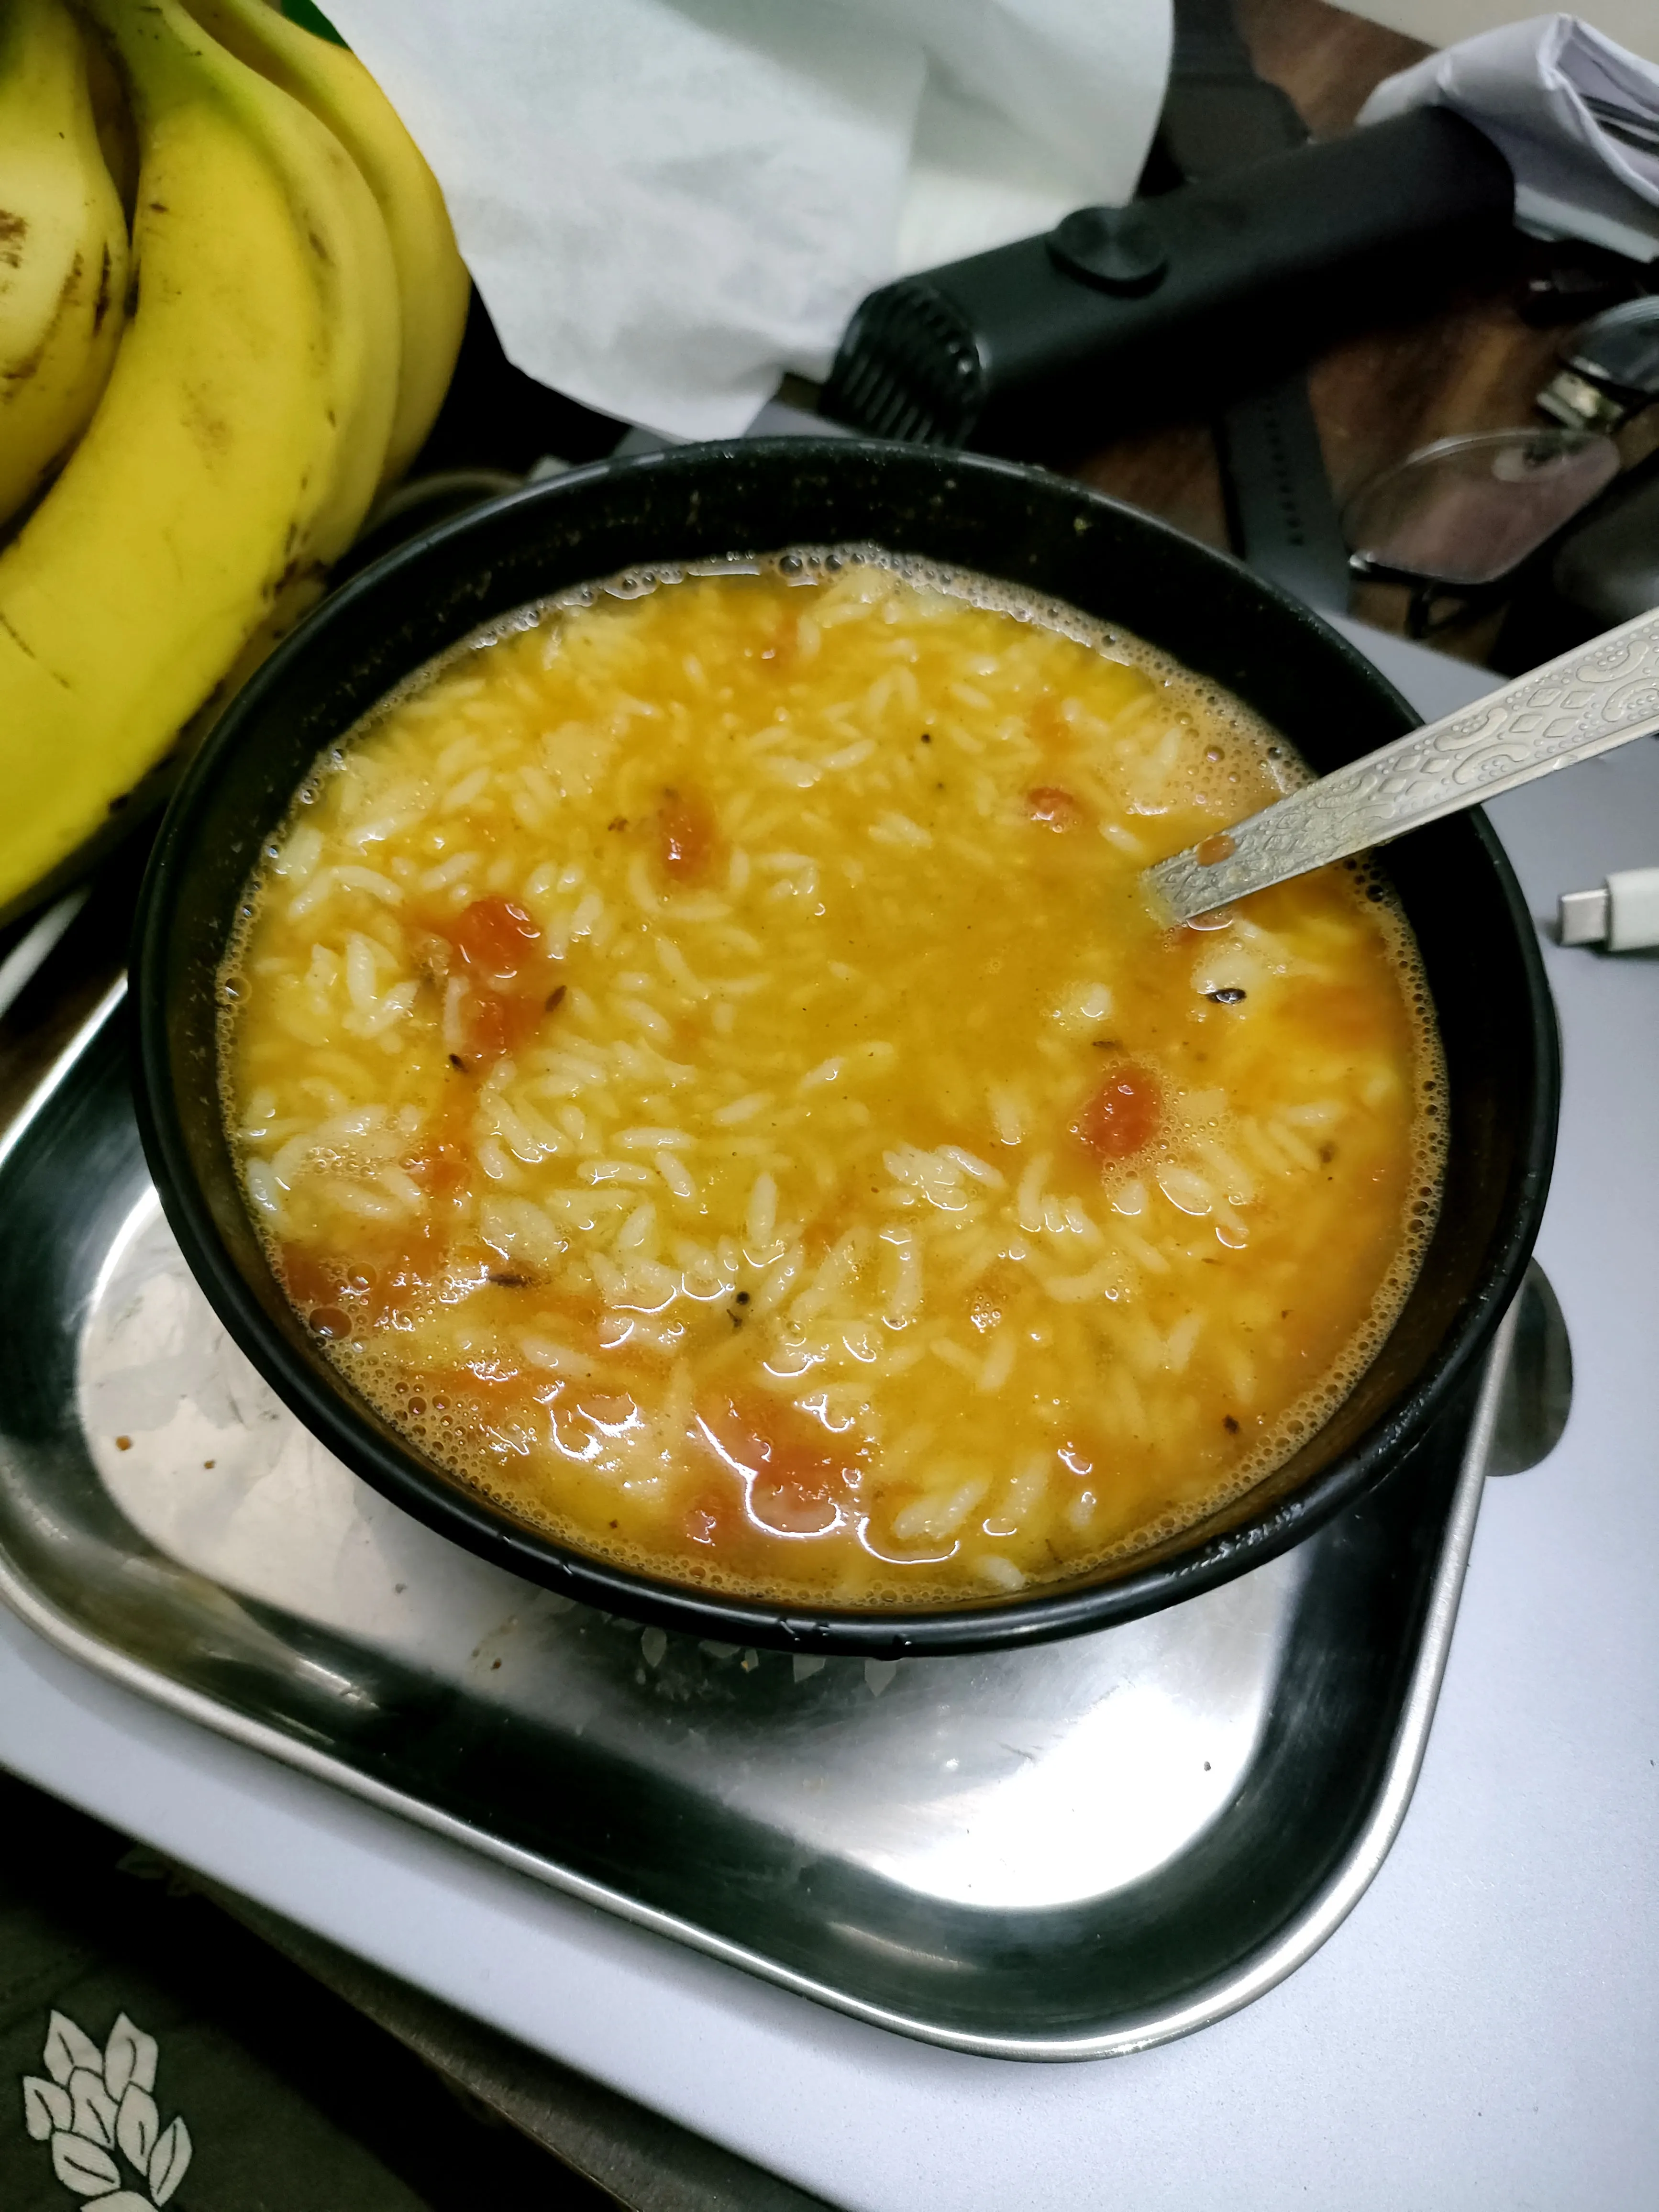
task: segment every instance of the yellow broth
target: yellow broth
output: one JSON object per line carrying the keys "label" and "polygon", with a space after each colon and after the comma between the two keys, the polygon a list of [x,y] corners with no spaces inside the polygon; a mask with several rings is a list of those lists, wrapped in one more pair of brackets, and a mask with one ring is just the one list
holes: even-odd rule
{"label": "yellow broth", "polygon": [[1380,886],[1340,868],[1266,893],[1195,929],[1165,927],[1139,885],[1145,865],[1258,809],[1304,773],[1242,707],[1131,639],[984,584],[857,556],[797,554],[724,574],[629,577],[535,611],[435,665],[319,763],[258,872],[225,977],[222,1093],[251,1206],[291,1297],[349,1380],[435,1461],[578,1547],[686,1582],[838,1604],[947,1603],[1066,1577],[1178,1530],[1278,1464],[1349,1390],[1409,1289],[1438,1188],[1439,1063],[1410,933]]}

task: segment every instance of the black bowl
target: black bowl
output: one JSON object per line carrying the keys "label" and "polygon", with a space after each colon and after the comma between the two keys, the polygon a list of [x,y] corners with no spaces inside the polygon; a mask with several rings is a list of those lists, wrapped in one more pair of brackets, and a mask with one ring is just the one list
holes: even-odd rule
{"label": "black bowl", "polygon": [[1125,627],[1222,684],[1274,724],[1322,773],[1395,738],[1416,720],[1370,665],[1305,609],[1176,531],[1057,477],[958,453],[873,443],[784,440],[684,448],[578,471],[434,528],[349,582],[273,657],[232,704],[188,772],[162,828],[143,895],[137,956],[140,1123],[150,1168],[187,1261],[233,1337],[298,1416],[356,1472],[416,1517],[488,1559],[605,1608],[729,1642],[882,1656],[969,1650],[1039,1640],[1122,1620],[1194,1595],[1285,1550],[1402,1462],[1459,1389],[1521,1281],[1545,1201],[1558,1108],[1558,1039],[1532,926],[1500,847],[1477,811],[1441,821],[1390,848],[1387,865],[1420,944],[1449,1064],[1449,1164],[1440,1218],[1415,1287],[1372,1364],[1326,1427],[1256,1488],[1178,1537],[1103,1571],[1012,1598],[927,1610],[830,1611],[726,1596],[638,1574],[586,1556],[522,1522],[430,1462],[354,1394],[289,1304],[248,1215],[221,1121],[216,1073],[216,973],[248,874],[313,761],[402,678],[483,623],[572,585],[657,562],[862,540],[1031,586]]}

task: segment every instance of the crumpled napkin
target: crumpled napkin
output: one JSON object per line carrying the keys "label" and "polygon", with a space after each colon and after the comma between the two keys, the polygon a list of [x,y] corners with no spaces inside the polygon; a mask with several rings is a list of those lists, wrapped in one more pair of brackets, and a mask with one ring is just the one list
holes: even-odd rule
{"label": "crumpled napkin", "polygon": [[1423,105],[1445,104],[1483,131],[1508,158],[1516,179],[1516,219],[1521,227],[1545,237],[1576,236],[1644,262],[1659,258],[1659,153],[1643,152],[1610,132],[1586,102],[1601,100],[1659,125],[1659,67],[1627,51],[1574,16],[1557,13],[1467,39],[1387,80],[1375,89],[1358,119],[1364,126]]}
{"label": "crumpled napkin", "polygon": [[1170,0],[328,0],[328,13],[391,98],[442,184],[461,248],[510,358],[521,369],[583,403],[681,439],[740,434],[787,371],[822,379],[859,299],[896,276],[1046,229],[1074,205],[1130,198],[1158,119],[1171,46]]}

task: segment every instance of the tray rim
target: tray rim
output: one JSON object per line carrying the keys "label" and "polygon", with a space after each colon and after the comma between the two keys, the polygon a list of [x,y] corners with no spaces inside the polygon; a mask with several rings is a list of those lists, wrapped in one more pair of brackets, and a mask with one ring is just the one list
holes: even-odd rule
{"label": "tray rim", "polygon": [[[1346,1854],[1311,1900],[1277,1938],[1232,1972],[1186,1996],[1098,2033],[1062,2036],[994,2034],[955,2028],[860,1996],[505,1839],[420,1797],[382,1782],[137,1660],[72,1620],[30,1583],[0,1542],[0,1601],[56,1650],[102,1677],[185,1718],[517,1872],[557,1893],[865,2023],[965,2055],[1019,2061],[1077,2061],[1127,2055],[1186,2036],[1241,2010],[1285,1979],[1317,1951],[1358,1903],[1393,1846],[1415,1789],[1443,1675],[1478,1515],[1523,1290],[1502,1317],[1490,1344],[1430,1587],[1413,1663],[1380,1780],[1366,1817]],[[125,1001],[125,977],[114,980],[54,1054],[0,1135],[0,1167]]]}

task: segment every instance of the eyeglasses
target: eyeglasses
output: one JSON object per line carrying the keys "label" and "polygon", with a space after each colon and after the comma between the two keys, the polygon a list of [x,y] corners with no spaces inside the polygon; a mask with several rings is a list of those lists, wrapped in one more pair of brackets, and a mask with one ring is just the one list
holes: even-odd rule
{"label": "eyeglasses", "polygon": [[1562,368],[1538,395],[1536,403],[1540,410],[1568,428],[1615,433],[1633,415],[1659,398],[1659,298],[1649,295],[1626,301],[1596,316],[1577,331],[1561,348]]}
{"label": "eyeglasses", "polygon": [[1515,430],[1442,439],[1373,480],[1350,501],[1341,516],[1352,570],[1362,577],[1407,585],[1413,592],[1407,618],[1407,635],[1422,638],[1437,626],[1436,603],[1450,594],[1462,613],[1472,600],[1488,595],[1612,483],[1621,465],[1612,440],[1595,432],[1565,429]]}

